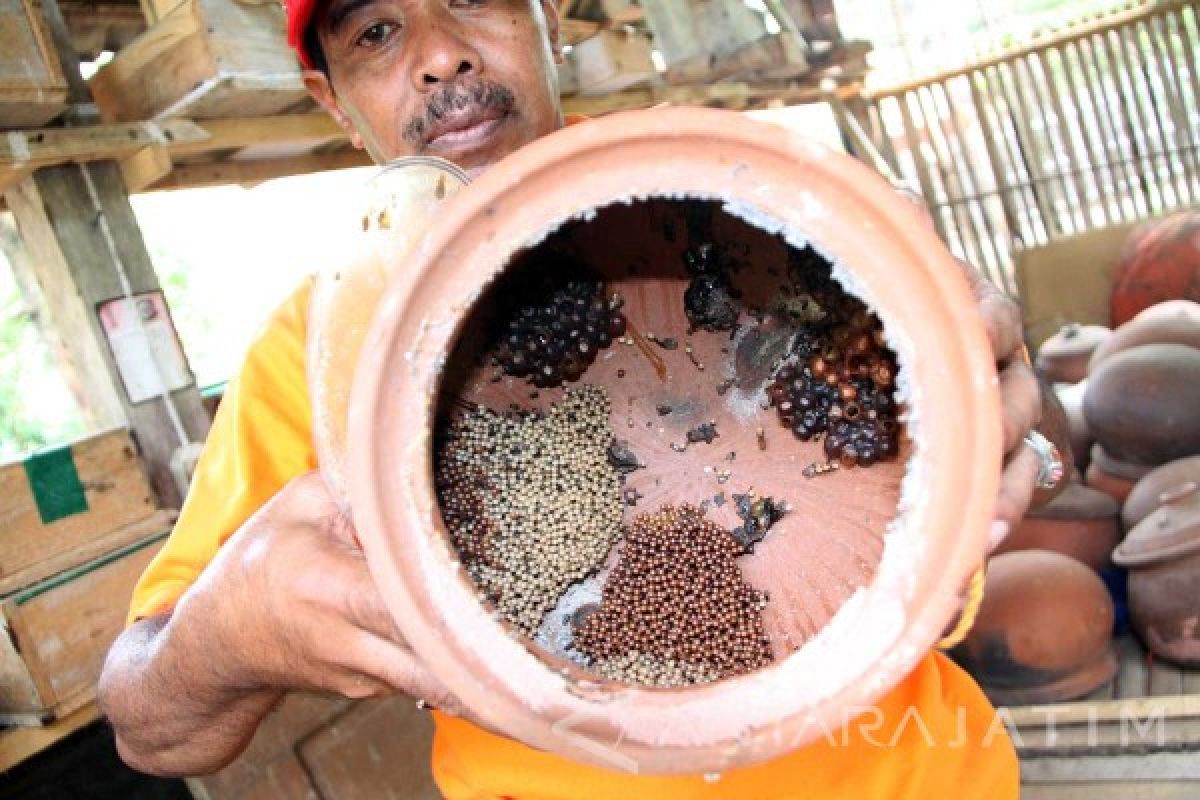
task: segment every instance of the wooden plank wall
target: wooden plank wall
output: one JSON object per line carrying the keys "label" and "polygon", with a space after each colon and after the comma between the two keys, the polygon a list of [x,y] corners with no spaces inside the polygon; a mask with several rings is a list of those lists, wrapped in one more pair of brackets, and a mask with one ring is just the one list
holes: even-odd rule
{"label": "wooden plank wall", "polygon": [[1200,202],[1200,80],[1197,75],[1200,34],[1195,0],[1160,0],[1068,30],[1021,49],[935,77],[871,93],[856,113],[893,168],[924,195],[940,233],[957,255],[982,269],[999,285],[1015,295],[1013,252],[1093,229],[1147,218]]}

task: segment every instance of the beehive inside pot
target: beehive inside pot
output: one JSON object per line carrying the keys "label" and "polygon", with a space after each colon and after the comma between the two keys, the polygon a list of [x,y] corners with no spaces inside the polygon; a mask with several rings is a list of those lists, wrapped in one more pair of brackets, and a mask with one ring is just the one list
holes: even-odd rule
{"label": "beehive inside pot", "polygon": [[882,557],[884,532],[895,515],[909,450],[896,385],[903,377],[880,320],[836,280],[839,273],[819,251],[757,228],[712,201],[661,198],[609,206],[559,227],[544,240],[514,255],[506,271],[481,295],[463,325],[442,382],[433,470],[447,533],[479,595],[541,655],[597,676],[648,687],[698,684],[754,671],[799,648],[823,628],[852,594],[872,580]]}

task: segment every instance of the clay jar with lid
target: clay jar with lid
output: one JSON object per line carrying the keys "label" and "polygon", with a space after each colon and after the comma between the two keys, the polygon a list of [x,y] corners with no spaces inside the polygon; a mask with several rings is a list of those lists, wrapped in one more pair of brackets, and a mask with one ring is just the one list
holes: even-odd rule
{"label": "clay jar with lid", "polygon": [[1114,608],[1106,588],[1094,571],[1073,557],[1041,550],[1025,550],[998,555],[989,560],[984,599],[976,621],[966,640],[952,652],[956,660],[975,677],[994,704],[1015,705],[1060,702],[1084,696],[1112,678],[1118,666],[1111,642]]}
{"label": "clay jar with lid", "polygon": [[1132,348],[1150,344],[1177,344],[1200,349],[1200,303],[1188,300],[1172,300],[1151,306],[1115,330],[1093,353],[1089,365],[1089,375],[1093,372],[1106,360],[1116,354]]}
{"label": "clay jar with lid", "polygon": [[1072,482],[1063,492],[1043,507],[1030,511],[1005,539],[997,550],[996,554],[1025,550],[1048,550],[1070,556],[1098,571],[1111,565],[1111,551],[1120,540],[1119,507],[1115,499],[1106,493]]}
{"label": "clay jar with lid", "polygon": [[1140,522],[1113,553],[1114,562],[1129,569],[1128,593],[1132,623],[1139,636],[1152,651],[1163,658],[1185,666],[1200,666],[1200,563],[1200,483],[1189,481],[1163,493],[1164,504]]}
{"label": "clay jar with lid", "polygon": [[1144,519],[1164,504],[1166,499],[1176,488],[1189,482],[1200,483],[1200,456],[1193,456],[1165,464],[1147,473],[1138,481],[1122,506],[1122,523],[1125,530],[1130,531]]}
{"label": "clay jar with lid", "polygon": [[1073,323],[1063,327],[1053,336],[1046,340],[1038,350],[1036,365],[1051,382],[1075,384],[1087,378],[1089,361],[1095,350],[1113,334],[1110,328],[1096,325],[1082,325]]}
{"label": "clay jar with lid", "polygon": [[[962,588],[984,558],[999,482],[1002,437],[994,358],[971,291],[958,265],[914,206],[863,165],[784,130],[726,111],[671,109],[613,115],[560,130],[516,151],[446,201],[429,233],[393,273],[361,352],[350,400],[347,461],[352,514],[371,571],[405,641],[472,713],[497,730],[532,746],[602,767],[647,773],[714,772],[779,756],[840,727],[910,673],[958,612]],[[658,502],[722,490],[702,468],[735,451],[730,485],[784,494],[795,507],[740,564],[748,582],[771,596],[763,619],[777,660],[754,672],[698,686],[658,689],[608,681],[520,636],[479,599],[453,552],[435,497],[432,457],[438,407],[451,399],[495,402],[506,384],[492,384],[478,360],[455,358],[477,332],[473,321],[515,255],[558,236],[588,259],[622,300],[630,331],[679,337],[678,348],[616,344],[582,376],[611,394],[613,430],[631,441],[645,465],[633,478],[659,474]],[[834,276],[876,311],[900,363],[908,439],[897,462],[804,478],[803,467],[816,459],[821,443],[798,444],[763,401],[769,371],[719,392],[714,388],[741,348],[727,334],[690,331],[681,300],[689,279],[679,256],[697,220],[688,210],[701,201],[713,205],[713,236],[729,236],[740,259],[786,258],[784,243],[808,243],[835,263]],[[674,419],[655,415],[653,400],[672,394],[688,400],[697,420],[716,422],[719,446],[666,447]],[[523,386],[506,399],[543,408],[562,393]],[[625,518],[653,508],[648,496]]]}
{"label": "clay jar with lid", "polygon": [[1084,401],[1084,410],[1089,429],[1106,454],[1116,460],[1152,466],[1200,453],[1200,349],[1178,344],[1152,344],[1121,351],[1102,362],[1090,375]]}

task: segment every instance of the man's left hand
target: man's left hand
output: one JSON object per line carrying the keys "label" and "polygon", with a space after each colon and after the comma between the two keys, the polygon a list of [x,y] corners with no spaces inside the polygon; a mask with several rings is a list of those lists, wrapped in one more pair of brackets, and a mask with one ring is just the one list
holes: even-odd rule
{"label": "man's left hand", "polygon": [[996,288],[971,266],[964,266],[975,295],[995,356],[998,370],[1003,419],[1005,461],[989,546],[989,552],[997,547],[1008,533],[1020,520],[1030,505],[1040,464],[1038,455],[1022,441],[1040,423],[1042,415],[1042,399],[1038,381],[1024,354],[1021,313],[1017,304]]}

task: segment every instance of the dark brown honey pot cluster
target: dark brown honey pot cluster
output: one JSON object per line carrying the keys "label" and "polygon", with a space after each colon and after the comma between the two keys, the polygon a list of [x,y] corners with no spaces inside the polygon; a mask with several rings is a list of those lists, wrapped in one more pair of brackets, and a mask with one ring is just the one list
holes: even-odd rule
{"label": "dark brown honey pot cluster", "polygon": [[625,532],[619,551],[619,559],[605,585],[601,605],[575,629],[575,647],[599,664],[610,678],[632,677],[638,682],[659,685],[730,677],[760,668],[771,662],[771,649],[760,618],[768,598],[745,582],[736,560],[745,550],[728,531],[706,519],[697,507],[667,506],[636,518]]}
{"label": "dark brown honey pot cluster", "polygon": [[626,323],[619,296],[605,297],[603,282],[581,277],[557,287],[543,285],[532,288],[508,317],[495,358],[496,362],[508,375],[527,378],[535,387],[548,388],[579,380],[599,352],[625,333]]}
{"label": "dark brown honey pot cluster", "polygon": [[856,299],[846,294],[830,277],[828,266],[808,265],[803,273],[792,272],[797,285],[790,293],[786,306],[798,316],[799,329],[790,354],[767,389],[768,398],[777,411],[780,422],[802,441],[823,438],[826,458],[845,466],[867,466],[896,457],[898,450],[899,424],[895,392],[898,366],[895,355],[887,346],[881,322]]}
{"label": "dark brown honey pot cluster", "polygon": [[[789,499],[740,488],[733,472],[734,450],[718,465],[703,468],[728,486],[739,525],[730,530],[711,520],[680,496],[635,518],[631,510],[643,497],[637,475],[648,466],[637,456],[645,444],[623,404],[629,439],[614,438],[609,393],[596,385],[572,385],[549,410],[500,413],[477,407],[462,412],[440,432],[434,475],[444,518],[454,546],[483,600],[516,629],[600,676],[633,685],[665,687],[708,683],[762,669],[774,660],[762,619],[768,596],[747,583],[739,564],[790,511]],[[694,233],[689,219],[689,247],[681,254],[689,281],[679,297],[688,321],[687,339],[628,331],[622,303],[587,267],[552,249],[533,253],[499,284],[484,341],[497,382],[506,373],[542,389],[580,381],[601,352],[621,338],[632,356],[643,355],[666,381],[665,358],[715,382],[719,398],[736,388],[754,403],[762,386],[780,421],[799,441],[822,441],[827,462],[811,464],[807,476],[894,459],[898,454],[900,410],[896,406],[897,359],[887,345],[880,320],[835,281],[829,262],[811,249],[795,249],[763,275],[743,275],[743,255]],[[665,432],[672,420],[659,422],[658,433],[674,454],[711,449],[732,433],[701,417],[687,419],[688,429]],[[693,349],[693,336],[719,336],[729,367],[718,361],[708,373]],[[676,414],[674,401],[653,406],[655,420]],[[768,450],[766,431],[758,427],[757,451]],[[571,594],[575,588],[588,592],[585,606]],[[711,391],[712,384],[697,380],[692,391]],[[681,459],[681,469],[699,468],[695,459]]]}

